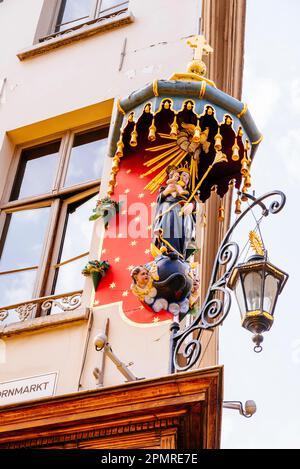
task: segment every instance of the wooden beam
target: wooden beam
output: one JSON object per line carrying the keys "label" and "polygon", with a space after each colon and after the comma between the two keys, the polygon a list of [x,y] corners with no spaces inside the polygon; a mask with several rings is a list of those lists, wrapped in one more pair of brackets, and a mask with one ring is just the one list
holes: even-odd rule
{"label": "wooden beam", "polygon": [[135,448],[197,449],[208,448],[220,448],[221,419],[223,396],[223,367],[214,367],[204,370],[200,370],[122,384],[122,385],[87,391],[31,402],[0,407],[0,449],[29,447],[34,448],[67,448],[70,443],[73,447],[114,448],[124,449]]}

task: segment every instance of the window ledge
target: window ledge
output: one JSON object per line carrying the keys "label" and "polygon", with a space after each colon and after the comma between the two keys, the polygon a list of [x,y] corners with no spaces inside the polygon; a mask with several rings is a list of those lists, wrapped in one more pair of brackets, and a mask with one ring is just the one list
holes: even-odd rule
{"label": "window ledge", "polygon": [[40,317],[27,320],[23,322],[19,322],[10,324],[0,327],[0,337],[7,337],[18,334],[25,333],[30,333],[35,332],[42,329],[48,329],[56,327],[63,326],[68,323],[76,323],[88,320],[92,311],[88,308],[80,308],[78,310]]}
{"label": "window ledge", "polygon": [[129,10],[108,18],[98,18],[94,24],[86,24],[78,29],[68,31],[61,33],[56,37],[52,37],[45,41],[34,45],[17,53],[17,57],[22,61],[48,52],[58,48],[100,33],[101,33],[132,23],[134,20],[134,16]]}

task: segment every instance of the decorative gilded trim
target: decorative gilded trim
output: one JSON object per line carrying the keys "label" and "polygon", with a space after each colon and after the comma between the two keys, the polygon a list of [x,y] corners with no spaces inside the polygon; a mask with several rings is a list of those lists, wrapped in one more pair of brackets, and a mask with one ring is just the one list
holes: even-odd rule
{"label": "decorative gilded trim", "polygon": [[263,140],[264,136],[262,134],[261,136],[257,141],[253,142],[250,143],[253,145],[257,145],[258,144]]}
{"label": "decorative gilded trim", "polygon": [[169,78],[169,80],[174,81],[204,81],[215,88],[217,88],[216,84],[211,80],[207,79],[206,77],[200,76],[195,73],[173,73]]}
{"label": "decorative gilded trim", "polygon": [[247,104],[245,102],[243,108],[240,113],[237,114],[237,117],[240,118],[247,112],[248,108]]}
{"label": "decorative gilded trim", "polygon": [[120,103],[120,99],[118,99],[116,103],[118,109],[120,113],[122,113],[124,115],[126,114],[122,107],[121,107]]}
{"label": "decorative gilded trim", "polygon": [[204,81],[202,81],[200,90],[200,94],[199,95],[200,99],[203,99],[206,91],[206,82]]}
{"label": "decorative gilded trim", "polygon": [[153,82],[153,90],[154,96],[158,97],[159,96],[158,85],[158,81],[156,78]]}
{"label": "decorative gilded trim", "polygon": [[274,321],[274,319],[272,315],[267,312],[259,310],[253,310],[255,311],[250,311],[246,313],[245,318],[250,317],[263,316],[270,320],[270,321]]}

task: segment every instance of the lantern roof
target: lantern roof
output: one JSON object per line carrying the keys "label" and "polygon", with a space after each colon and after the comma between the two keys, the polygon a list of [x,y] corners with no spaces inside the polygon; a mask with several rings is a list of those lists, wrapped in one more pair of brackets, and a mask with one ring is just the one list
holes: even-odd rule
{"label": "lantern roof", "polygon": [[250,272],[256,271],[263,271],[270,274],[274,277],[280,281],[279,294],[281,292],[289,276],[283,271],[275,266],[262,256],[255,255],[250,257],[247,262],[239,264],[235,267],[228,281],[227,285],[230,289],[234,289],[236,283],[239,277],[239,274],[246,274]]}

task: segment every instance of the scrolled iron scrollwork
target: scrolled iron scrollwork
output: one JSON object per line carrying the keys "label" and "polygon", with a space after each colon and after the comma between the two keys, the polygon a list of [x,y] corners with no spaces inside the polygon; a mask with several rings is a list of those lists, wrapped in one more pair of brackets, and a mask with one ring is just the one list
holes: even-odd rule
{"label": "scrolled iron scrollwork", "polygon": [[22,322],[29,318],[30,315],[36,310],[37,306],[36,304],[32,303],[27,303],[22,305],[21,305],[16,308],[15,311],[17,314],[21,322]]}
{"label": "scrolled iron scrollwork", "polygon": [[[207,303],[205,303],[201,311],[201,322],[200,326],[204,329],[208,329],[213,328],[221,324],[228,314],[230,309],[231,303],[231,295],[225,288],[216,287],[211,289],[212,293],[211,298]],[[216,294],[223,295],[222,299],[213,297]]]}
{"label": "scrolled iron scrollwork", "polygon": [[58,298],[52,299],[50,298],[46,300],[41,304],[41,308],[43,312],[48,312],[52,307],[56,307],[58,308],[63,312],[73,311],[81,305],[81,300],[82,294],[80,293],[76,293],[76,294],[69,296]]}
{"label": "scrolled iron scrollwork", "polygon": [[[44,298],[36,299],[26,303],[16,305],[8,306],[1,310],[0,311],[0,322],[4,321],[9,318],[10,313],[17,314],[19,321],[22,322],[31,318],[36,317],[41,311],[42,315],[49,314],[52,307],[55,306],[59,308],[63,312],[73,311],[74,310],[81,306],[82,291],[78,291],[76,292],[70,292],[69,294],[65,294],[65,296],[56,296]],[[16,322],[14,318],[13,322]]]}
{"label": "scrolled iron scrollwork", "polygon": [[283,193],[284,198],[280,200],[281,201],[276,200],[271,203],[269,207],[269,212],[273,214],[277,214],[278,212],[282,210],[282,209],[285,204],[285,196]]}
{"label": "scrolled iron scrollwork", "polygon": [[[255,206],[259,206],[262,211],[262,216],[266,217],[270,214],[276,214],[280,212],[285,205],[286,199],[284,192],[274,190],[257,198],[249,194],[245,194],[252,202],[229,229],[225,235],[217,253],[212,271],[211,278],[206,297],[197,315],[191,325],[184,330],[180,330],[178,325],[175,322],[171,327],[172,334],[171,339],[171,349],[172,353],[170,371],[185,371],[193,367],[200,357],[202,348],[201,341],[201,331],[215,328],[223,322],[229,313],[231,305],[231,293],[226,287],[227,280],[232,272],[237,262],[239,255],[239,248],[238,244],[230,240],[232,233],[242,220]],[[263,202],[271,197],[279,197],[279,199],[273,200],[268,207]],[[186,365],[179,364],[179,356],[186,359]]]}
{"label": "scrolled iron scrollwork", "polygon": [[[182,353],[183,358],[185,358],[187,364],[182,366],[177,363],[177,368],[176,366],[177,371],[185,371],[191,367],[190,363],[196,363],[198,359],[201,354],[201,348],[202,350],[201,342],[196,338],[192,338],[186,345],[185,343],[184,349]],[[185,340],[185,336],[182,336],[177,342],[175,347],[174,354],[177,358],[179,355],[179,351],[181,347]],[[194,327],[192,332],[194,332],[200,328],[198,327]]]}
{"label": "scrolled iron scrollwork", "polygon": [[8,316],[9,312],[6,310],[1,310],[0,313],[0,321],[4,321]]}

